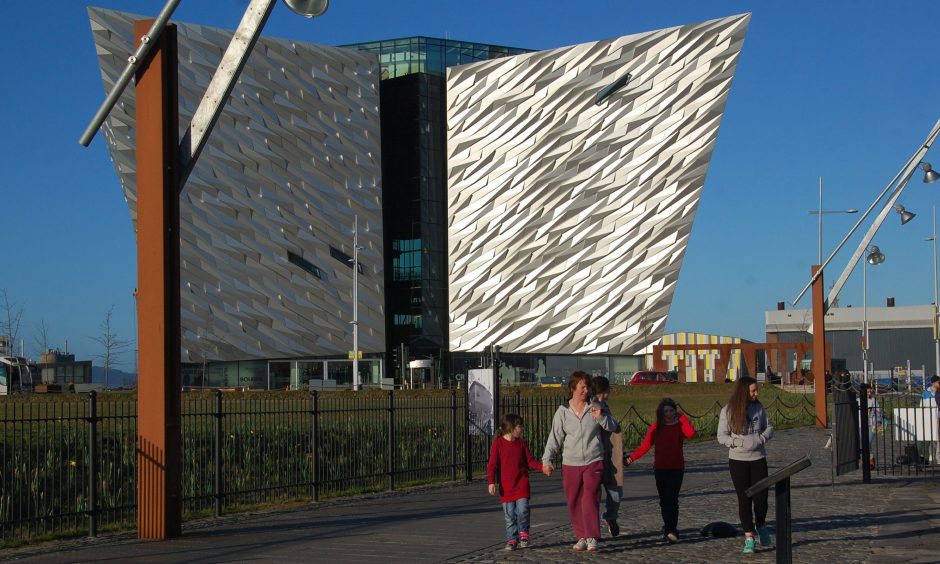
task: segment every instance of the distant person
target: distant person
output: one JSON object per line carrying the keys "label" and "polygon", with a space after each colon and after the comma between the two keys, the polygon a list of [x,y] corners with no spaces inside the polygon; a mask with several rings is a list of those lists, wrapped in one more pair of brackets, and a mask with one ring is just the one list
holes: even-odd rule
{"label": "distant person", "polygon": [[720,412],[717,434],[718,442],[729,449],[729,469],[738,500],[738,513],[745,536],[744,553],[753,553],[755,548],[755,525],[761,546],[767,547],[772,544],[772,538],[765,524],[768,507],[768,493],[766,489],[750,498],[744,493],[750,486],[768,476],[765,443],[773,437],[773,430],[766,412],[758,399],[758,385],[755,379],[748,377],[737,378],[729,403]]}
{"label": "distant person", "polygon": [[[503,509],[507,543],[504,550],[529,547],[529,539],[530,507],[529,500],[531,496],[528,470],[543,470],[543,464],[532,455],[522,437],[524,432],[523,419],[516,413],[505,414],[501,421],[500,434],[494,438],[487,468],[488,488],[489,495],[496,495],[498,490]],[[497,485],[497,471],[499,480]]]}
{"label": "distant person", "polygon": [[[868,463],[870,469],[875,469],[876,465],[875,449],[877,445],[876,439],[878,427],[884,424],[881,407],[875,396],[873,387],[868,387],[866,392],[867,420],[869,447],[869,451],[870,455]],[[861,401],[859,397],[859,406]]]}
{"label": "distant person", "polygon": [[[604,476],[601,484],[603,501],[601,517],[606,523],[610,536],[615,537],[619,535],[620,531],[618,520],[620,503],[622,496],[623,474],[623,466],[622,462],[623,446],[620,425],[612,416],[614,427],[611,431],[601,430],[602,443],[604,448]],[[591,381],[591,386],[594,402],[598,404],[603,412],[611,413],[607,404],[611,391],[610,382],[605,376],[594,376]]]}
{"label": "distant person", "polygon": [[629,465],[644,456],[651,447],[655,447],[654,460],[654,474],[660,501],[664,539],[673,544],[679,541],[678,530],[679,502],[678,498],[684,475],[684,456],[683,449],[684,441],[695,436],[696,430],[685,414],[679,414],[676,402],[670,398],[663,398],[656,409],[656,420],[649,428],[643,441],[637,449],[624,458],[624,464]]}
{"label": "distant person", "polygon": [[[940,432],[940,376],[936,375],[933,375],[930,380],[929,390],[932,392],[936,410],[935,416],[937,420],[937,425],[936,429]],[[940,433],[938,431],[934,448],[934,464],[940,464]]]}
{"label": "distant person", "polygon": [[586,372],[576,371],[570,375],[568,385],[570,399],[556,410],[542,459],[543,471],[549,476],[553,471],[552,459],[562,450],[562,479],[571,524],[577,541],[572,547],[574,551],[596,551],[600,534],[598,511],[600,496],[600,487],[604,472],[604,450],[602,442],[602,431],[612,432],[616,424],[612,416],[598,405],[593,406],[588,402],[591,378]]}

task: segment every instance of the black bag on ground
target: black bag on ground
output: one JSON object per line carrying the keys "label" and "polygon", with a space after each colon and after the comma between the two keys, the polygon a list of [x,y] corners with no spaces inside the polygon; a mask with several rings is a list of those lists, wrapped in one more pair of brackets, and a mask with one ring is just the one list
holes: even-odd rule
{"label": "black bag on ground", "polygon": [[716,538],[729,538],[738,536],[738,530],[736,526],[726,522],[716,521],[706,525],[700,530],[700,534],[706,537],[710,536]]}

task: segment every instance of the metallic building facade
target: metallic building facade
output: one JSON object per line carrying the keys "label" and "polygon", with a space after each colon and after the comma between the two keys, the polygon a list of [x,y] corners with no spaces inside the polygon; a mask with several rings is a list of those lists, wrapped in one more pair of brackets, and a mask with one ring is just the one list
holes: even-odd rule
{"label": "metallic building facade", "polygon": [[[450,68],[447,73],[448,245],[450,350],[475,352],[491,344],[501,345],[504,352],[568,354],[634,354],[661,337],[750,15],[740,15],[706,22]],[[596,96],[629,72],[629,82],[596,105]]]}
{"label": "metallic building facade", "polygon": [[[194,362],[346,355],[352,349],[353,283],[352,256],[354,215],[359,217],[359,344],[364,353],[385,351],[384,284],[379,89],[380,74],[376,56],[365,52],[262,37],[258,42],[181,196],[182,362]],[[180,131],[185,131],[233,32],[178,22]],[[133,48],[133,21],[146,17],[90,7],[90,19],[105,88],[109,92]],[[108,119],[103,131],[133,219],[136,214],[134,88],[128,88]]]}

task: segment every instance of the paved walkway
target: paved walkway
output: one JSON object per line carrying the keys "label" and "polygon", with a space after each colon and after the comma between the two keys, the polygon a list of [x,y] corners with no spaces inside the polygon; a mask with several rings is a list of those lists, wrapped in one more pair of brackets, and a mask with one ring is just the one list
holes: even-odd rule
{"label": "paved walkway", "polygon": [[[721,447],[712,441],[686,446],[687,468],[680,504],[681,543],[669,546],[661,541],[659,508],[651,468],[652,454],[627,469],[620,523],[624,532],[617,538],[603,538],[597,554],[574,554],[560,478],[533,477],[532,548],[504,553],[502,514],[497,500],[488,496],[482,476],[470,484],[462,482],[334,501],[276,511],[247,513],[185,524],[182,538],[161,542],[140,542],[130,533],[52,543],[2,552],[0,558],[26,562],[94,562],[135,560],[146,562],[342,561],[347,562],[566,562],[586,558],[596,562],[774,562],[776,552],[771,548],[746,557],[740,553],[742,540],[702,538],[697,531],[708,522],[719,520],[736,523],[736,502]],[[832,480],[829,450],[823,448],[828,435],[812,428],[782,431],[767,445],[771,471],[807,454],[814,464],[793,478],[793,559],[797,562],[940,562],[940,488],[922,479],[875,478],[873,484],[862,484],[860,472]],[[769,521],[773,529],[774,502],[771,494]]]}

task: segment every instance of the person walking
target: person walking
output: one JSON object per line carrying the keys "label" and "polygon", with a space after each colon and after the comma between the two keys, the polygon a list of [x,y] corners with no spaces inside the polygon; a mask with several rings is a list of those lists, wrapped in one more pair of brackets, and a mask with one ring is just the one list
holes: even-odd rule
{"label": "person walking", "polygon": [[[497,495],[497,489],[503,509],[507,543],[504,550],[529,547],[530,499],[531,495],[528,470],[543,470],[543,464],[532,455],[523,438],[524,429],[522,417],[513,413],[504,415],[501,422],[500,434],[494,438],[487,468],[488,488],[489,495]],[[498,487],[496,482],[497,472],[499,476]]]}
{"label": "person walking", "polygon": [[[615,430],[609,431],[601,431],[601,438],[604,450],[604,473],[601,485],[602,491],[601,518],[605,521],[610,536],[615,537],[619,535],[620,531],[618,520],[623,481],[623,447],[621,431],[619,424],[614,417]],[[600,406],[602,412],[610,413],[607,402],[611,393],[610,381],[605,376],[594,376],[591,381],[591,387],[593,398],[592,403]]]}
{"label": "person walking", "polygon": [[600,487],[604,471],[604,451],[602,441],[602,431],[612,432],[617,424],[609,412],[588,403],[591,377],[586,372],[576,371],[570,375],[568,384],[569,400],[556,409],[542,459],[543,471],[549,476],[554,469],[552,461],[562,447],[562,479],[571,524],[577,541],[572,547],[574,551],[597,551],[600,532],[598,513],[600,497]]}
{"label": "person walking", "polygon": [[767,547],[772,544],[772,538],[765,524],[768,507],[768,494],[767,489],[749,498],[744,492],[752,485],[768,476],[765,445],[773,436],[773,428],[765,411],[759,400],[757,380],[750,377],[739,377],[735,383],[729,402],[720,412],[717,433],[717,441],[728,449],[730,473],[737,497],[739,518],[745,535],[744,553],[753,553],[755,548],[755,529],[762,546]]}
{"label": "person walking", "polygon": [[677,404],[670,398],[663,398],[656,409],[656,421],[651,424],[642,443],[630,454],[624,457],[624,464],[628,466],[643,456],[654,446],[654,474],[660,502],[664,539],[671,544],[678,543],[679,494],[684,476],[684,456],[683,447],[685,440],[694,438],[696,431],[690,420],[683,414],[679,413]]}
{"label": "person walking", "polygon": [[[869,459],[868,463],[871,470],[876,469],[876,462],[877,432],[881,427],[883,430],[884,421],[881,411],[881,407],[875,395],[875,391],[873,386],[868,386],[866,393],[866,403],[868,416],[867,421],[869,448]],[[862,400],[860,397],[858,400],[860,406]]]}

